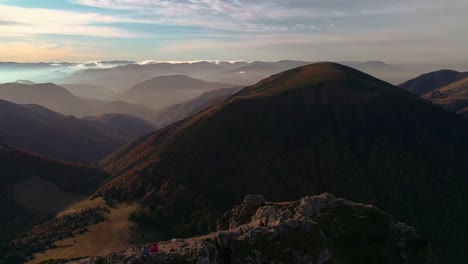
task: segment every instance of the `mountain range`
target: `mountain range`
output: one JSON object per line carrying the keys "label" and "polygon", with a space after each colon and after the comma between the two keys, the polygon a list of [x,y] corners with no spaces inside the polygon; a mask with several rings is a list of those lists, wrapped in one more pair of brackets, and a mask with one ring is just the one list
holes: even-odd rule
{"label": "mountain range", "polygon": [[[444,71],[421,76],[398,87],[347,66],[328,62],[311,64],[297,61],[283,61],[273,63],[262,62],[171,64],[128,65],[102,70],[84,70],[73,75],[73,83],[81,83],[80,78],[91,77],[89,82],[109,89],[109,84],[118,84],[109,100],[122,99],[139,103],[120,102],[122,107],[110,107],[116,103],[81,98],[54,84],[14,83],[0,85],[0,98],[6,97],[17,103],[0,100],[0,141],[54,157],[87,163],[98,161],[103,170],[44,157],[3,144],[0,148],[3,182],[0,191],[3,206],[12,212],[0,219],[11,232],[5,233],[4,240],[17,239],[3,245],[14,263],[29,259],[31,255],[50,248],[38,258],[45,260],[71,250],[59,249],[69,242],[71,249],[84,249],[67,257],[93,256],[99,251],[89,251],[83,243],[90,241],[107,252],[110,241],[121,250],[128,242],[143,243],[176,237],[204,236],[163,242],[164,258],[192,259],[194,251],[221,255],[218,259],[247,258],[254,248],[266,258],[281,259],[304,244],[298,243],[322,233],[329,259],[349,260],[343,253],[373,259],[375,263],[405,263],[409,255],[422,263],[432,262],[432,250],[438,259],[450,263],[463,263],[467,233],[468,201],[466,171],[468,167],[468,121],[454,112],[464,113],[467,79],[459,79],[459,73]],[[139,260],[130,248],[124,253],[113,253],[104,258],[83,259],[84,263]],[[240,74],[246,83],[276,71],[280,72],[247,87],[206,81],[226,80]],[[281,255],[271,253],[259,237],[269,236],[273,233],[285,239],[287,249],[271,244]],[[355,64],[362,68],[398,73],[398,67],[376,61]],[[325,192],[361,203],[372,204],[392,214],[395,220],[374,207],[341,201],[329,195],[311,197]],[[52,214],[78,200],[83,201],[63,217],[50,218]],[[323,242],[306,241],[314,243],[306,257],[326,260],[324,254],[315,252]],[[320,232],[303,237],[314,221],[318,221]],[[261,218],[270,224],[268,233],[254,226]],[[156,125],[157,131],[145,121],[135,117],[137,114]],[[269,201],[245,194],[262,194]],[[253,209],[244,206],[252,201],[257,204]],[[33,231],[18,235],[37,223]],[[246,240],[253,241],[250,247],[241,246]],[[332,209],[322,207],[333,199]],[[131,107],[149,110],[143,114]],[[400,222],[414,226],[418,233]],[[66,115],[81,111],[77,117]],[[285,71],[281,67],[297,67]],[[92,200],[84,199],[92,192]],[[418,235],[429,238],[430,244]],[[229,234],[227,239],[217,234]],[[61,227],[57,232],[50,227]],[[244,199],[244,204],[234,206]]]}
{"label": "mountain range", "polygon": [[41,106],[32,104],[22,105],[0,100],[0,142],[21,147],[47,156],[65,160],[87,163],[96,162],[112,152],[140,136],[151,132],[155,129],[147,122],[138,118],[122,114],[107,114],[95,117],[88,117],[81,119],[71,116],[66,116],[52,111]]}
{"label": "mountain range", "polygon": [[109,102],[92,99],[87,99],[76,96],[63,87],[50,83],[33,84],[33,85],[13,83],[0,84],[0,99],[19,104],[37,104],[62,114],[69,115],[73,115],[77,117],[93,116],[110,113],[117,113],[133,115],[143,119],[150,120],[154,116],[154,111],[147,107],[141,105],[133,104],[121,101],[115,101]]}
{"label": "mountain range", "polygon": [[113,90],[106,88],[100,86],[80,83],[77,83],[73,84],[61,84],[59,85],[65,88],[76,96],[91,99],[103,100],[107,100],[108,99],[116,94]]}
{"label": "mountain range", "polygon": [[[104,87],[117,91],[122,91],[151,78],[168,75],[186,75],[191,77],[213,82],[229,83],[233,85],[251,85],[274,74],[297,67],[306,65],[312,63],[307,61],[283,60],[278,61],[260,61],[246,62],[242,61],[234,62],[210,62],[206,61],[178,63],[158,62],[123,65],[111,68],[95,68],[80,70],[56,80],[60,83],[87,83]],[[353,61],[346,61],[341,63],[363,71],[383,79],[392,83],[400,83],[418,74],[443,67],[438,65],[415,65],[409,64],[401,65],[389,64],[379,61],[369,61],[365,62]],[[460,69],[468,69],[468,65],[452,65]]]}
{"label": "mountain range", "polygon": [[194,98],[204,92],[217,89],[231,87],[232,85],[228,84],[209,82],[193,78],[183,75],[170,75],[166,76],[160,76],[149,79],[117,94],[110,99],[115,100],[119,100],[149,106],[156,110],[160,110],[168,107]]}
{"label": "mountain range", "polygon": [[168,125],[191,116],[204,109],[211,106],[219,103],[223,101],[232,95],[239,91],[245,87],[238,86],[240,87],[223,88],[205,92],[197,97],[191,100],[178,104],[169,107],[160,111],[158,111],[154,118],[153,122],[157,128],[162,128]]}
{"label": "mountain range", "polygon": [[175,123],[124,147],[104,160],[101,165],[113,176],[97,193],[107,199],[128,200],[140,198],[143,206],[137,218],[144,222],[152,222],[159,228],[172,231],[176,235],[187,235],[208,232],[219,213],[233,205],[247,193],[261,193],[271,200],[292,200],[307,194],[328,192],[360,202],[373,203],[406,222],[411,223],[424,235],[429,237],[437,254],[443,258],[460,259],[463,255],[461,248],[466,232],[467,190],[466,169],[468,165],[468,122],[458,115],[445,111],[418,97],[380,80],[351,68],[333,63],[318,63],[277,74],[242,90],[225,101],[203,110],[191,117]]}

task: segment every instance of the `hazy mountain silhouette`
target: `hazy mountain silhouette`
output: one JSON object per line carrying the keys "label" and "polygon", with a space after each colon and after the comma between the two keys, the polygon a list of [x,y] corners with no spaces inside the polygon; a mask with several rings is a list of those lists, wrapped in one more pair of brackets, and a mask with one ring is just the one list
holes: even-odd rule
{"label": "hazy mountain silhouette", "polygon": [[109,134],[116,131],[120,135],[126,138],[132,138],[134,139],[146,134],[155,130],[153,125],[145,121],[135,117],[127,115],[121,114],[102,114],[104,115],[89,117],[84,117],[83,120],[96,127],[103,130],[107,130]]}
{"label": "hazy mountain silhouette", "polygon": [[399,85],[399,87],[408,91],[412,93],[420,96],[430,92],[438,88],[445,86],[463,79],[468,77],[468,72],[459,72],[452,70],[440,70],[424,74]]}
{"label": "hazy mountain silhouette", "polygon": [[175,64],[171,63],[152,63],[143,65],[137,64],[132,64],[106,69],[90,69],[77,72],[65,78],[60,82],[65,83],[87,83],[101,86],[118,91],[122,91],[147,80],[157,76],[176,75],[187,75],[196,78],[203,78],[203,77],[213,73],[235,68],[246,63],[223,63],[217,64],[209,62],[197,62],[195,63],[179,63]]}
{"label": "hazy mountain silhouette", "polygon": [[247,193],[261,193],[271,200],[291,200],[306,194],[328,192],[353,200],[373,203],[395,215],[399,219],[413,225],[423,234],[429,237],[437,254],[447,260],[459,261],[463,257],[468,203],[466,172],[468,165],[468,122],[458,115],[443,110],[418,97],[354,69],[334,63],[320,63],[287,71],[273,76],[243,90],[223,102],[138,140],[105,159],[102,164],[114,177],[97,192],[108,199],[134,199],[140,196],[144,209],[135,217],[143,221],[149,221],[161,228],[185,235],[206,231],[213,224],[214,217],[234,204]]}
{"label": "hazy mountain silhouette", "polygon": [[193,99],[183,103],[174,105],[158,112],[155,117],[153,122],[159,129],[167,125],[183,119],[193,115],[202,110],[206,108],[219,103],[223,101],[230,96],[239,91],[244,87],[223,88],[205,92],[199,96]]}
{"label": "hazy mountain silhouette", "polygon": [[38,105],[19,105],[0,99],[0,142],[21,147],[48,156],[65,160],[88,163],[96,161],[135,139],[154,130],[154,128],[146,122],[138,118],[120,114],[110,114],[97,117],[89,117],[81,120],[71,116],[64,116]]}
{"label": "hazy mountain silhouette", "polygon": [[216,81],[220,82],[231,83],[238,85],[251,85],[271,75],[287,70],[301,66],[307,65],[311,63],[303,61],[298,61],[282,60],[284,61],[273,62],[255,61],[237,68],[222,72],[213,73],[204,78],[210,80]]}
{"label": "hazy mountain silhouette", "polygon": [[182,75],[172,75],[168,76],[161,76],[152,78],[136,85],[112,97],[113,100],[121,100],[134,103],[142,104],[150,106],[154,109],[159,110],[166,108],[174,104],[180,103],[194,98],[202,93],[206,91],[223,88],[231,87],[232,85],[221,83],[208,82]]}
{"label": "hazy mountain silhouette", "polygon": [[67,115],[73,115],[79,117],[100,115],[107,113],[114,113],[131,114],[141,118],[151,120],[155,112],[147,107],[120,101],[106,102],[97,100],[81,98],[74,95],[66,89],[60,86],[50,83],[46,83],[30,85],[13,83],[0,84],[0,99],[20,104],[38,104],[57,112]]}
{"label": "hazy mountain silhouette", "polygon": [[75,95],[81,97],[93,99],[104,100],[108,99],[117,93],[107,88],[101,86],[79,83],[81,84],[60,84],[60,86],[62,86]]}
{"label": "hazy mountain silhouette", "polygon": [[[174,75],[184,75],[209,81],[216,82],[229,83],[235,85],[251,85],[271,75],[300,66],[312,63],[311,62],[288,60],[276,61],[232,62],[216,62],[218,63],[204,61],[191,63],[169,63],[165,62],[142,64],[132,64],[106,69],[89,69],[76,72],[60,80],[61,83],[87,83],[100,86],[119,91],[126,89],[144,81],[157,76]],[[376,75],[385,80],[395,83],[399,83],[423,72],[441,67],[431,65],[427,66],[423,65],[392,65],[378,61],[358,62],[360,61],[347,61],[342,63],[371,74]]]}

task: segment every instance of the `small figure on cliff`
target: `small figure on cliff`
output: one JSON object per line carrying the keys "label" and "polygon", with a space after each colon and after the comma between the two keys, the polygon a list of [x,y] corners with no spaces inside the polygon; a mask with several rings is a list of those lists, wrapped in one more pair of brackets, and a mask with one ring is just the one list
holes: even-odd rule
{"label": "small figure on cliff", "polygon": [[150,248],[149,252],[151,253],[155,253],[158,252],[159,248],[157,243],[153,243],[155,244]]}
{"label": "small figure on cliff", "polygon": [[142,254],[144,259],[148,258],[149,256],[149,251],[148,247],[145,246],[143,249]]}

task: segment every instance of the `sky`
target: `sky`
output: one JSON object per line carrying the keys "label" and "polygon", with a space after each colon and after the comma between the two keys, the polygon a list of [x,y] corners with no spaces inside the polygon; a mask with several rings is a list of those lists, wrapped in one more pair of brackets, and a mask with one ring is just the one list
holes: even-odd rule
{"label": "sky", "polygon": [[164,0],[0,0],[0,61],[16,61],[20,62],[49,61],[132,60],[139,61],[150,60],[173,61],[208,60],[276,60],[287,59],[304,60],[355,61],[378,60],[394,63],[417,62],[439,62],[468,60],[468,23],[466,19],[468,0],[316,0]]}

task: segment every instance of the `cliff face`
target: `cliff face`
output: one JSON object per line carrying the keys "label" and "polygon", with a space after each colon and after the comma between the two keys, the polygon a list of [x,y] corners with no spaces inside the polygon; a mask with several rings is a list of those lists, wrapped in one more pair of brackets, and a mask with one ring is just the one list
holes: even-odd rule
{"label": "cliff face", "polygon": [[432,252],[428,241],[418,236],[413,228],[397,222],[388,214],[373,206],[355,203],[326,194],[318,196],[309,196],[293,202],[277,203],[268,203],[258,196],[249,198],[226,214],[219,224],[219,229],[230,228],[203,236],[159,243],[160,251],[145,258],[138,249],[134,248],[123,252],[114,253],[108,256],[83,259],[68,263],[325,263],[412,263],[433,263]]}

